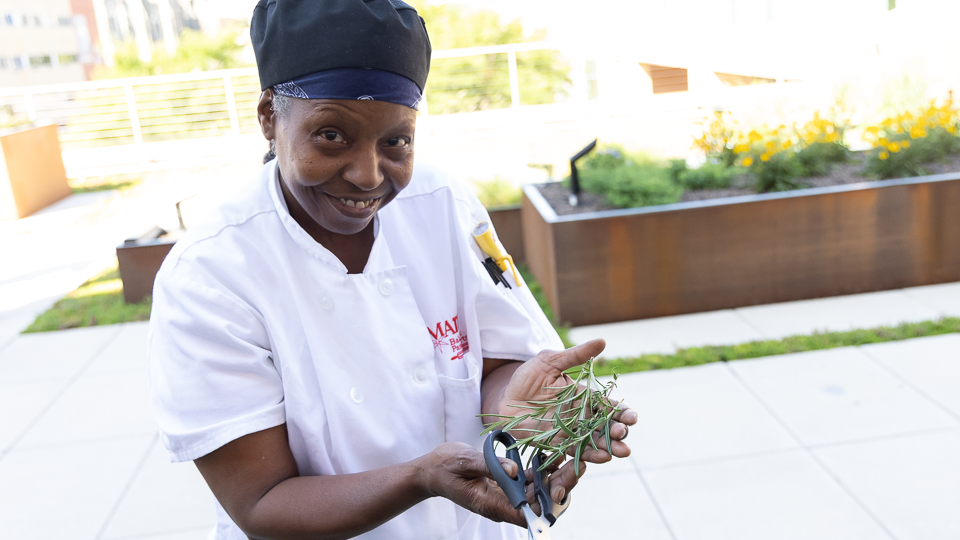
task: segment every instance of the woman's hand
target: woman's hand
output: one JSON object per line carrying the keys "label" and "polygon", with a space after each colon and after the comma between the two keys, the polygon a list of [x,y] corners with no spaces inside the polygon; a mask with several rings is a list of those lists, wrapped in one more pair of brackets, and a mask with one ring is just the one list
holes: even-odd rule
{"label": "woman's hand", "polygon": [[[494,409],[485,407],[484,413],[494,412],[501,415],[515,416],[525,410],[515,406],[528,406],[530,401],[545,401],[553,398],[557,390],[548,390],[544,387],[559,387],[568,385],[573,381],[562,372],[568,369],[583,364],[603,351],[606,343],[601,339],[597,339],[563,351],[543,351],[535,357],[516,368],[499,397]],[[594,433],[594,440],[599,450],[595,450],[589,445],[580,458],[586,462],[603,463],[611,460],[612,456],[627,457],[630,453],[630,447],[623,441],[628,433],[628,426],[637,423],[637,414],[627,407],[614,414],[610,429],[612,453],[607,449],[605,438],[598,433]],[[519,428],[516,432],[517,437],[525,437],[528,433]],[[534,425],[521,425],[520,427],[534,428]]]}
{"label": "woman's hand", "polygon": [[[498,522],[505,521],[526,528],[527,524],[522,510],[513,508],[506,495],[493,480],[482,453],[463,443],[451,442],[438,446],[431,453],[416,461],[420,469],[421,483],[428,496],[438,496],[446,498],[471,511]],[[573,462],[569,461],[560,468],[556,462],[550,469],[551,498],[558,504],[577,483],[578,477],[574,474]],[[540,507],[533,490],[533,470],[527,469],[524,473],[527,478],[527,500],[533,511],[540,515]],[[506,458],[500,458],[501,466],[508,475],[515,478],[518,472],[516,463]],[[585,469],[585,465],[581,463],[580,477]]]}

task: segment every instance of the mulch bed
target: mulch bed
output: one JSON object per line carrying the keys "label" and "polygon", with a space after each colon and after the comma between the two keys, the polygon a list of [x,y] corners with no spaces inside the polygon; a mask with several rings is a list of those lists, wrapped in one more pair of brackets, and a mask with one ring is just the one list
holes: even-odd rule
{"label": "mulch bed", "polygon": [[[570,191],[560,182],[538,186],[540,192],[558,215],[565,215],[616,209],[617,207],[608,203],[603,196],[585,192],[581,192],[578,206],[574,207],[569,204]],[[850,162],[833,166],[828,175],[801,179],[798,182],[805,188],[825,187],[873,181],[876,179],[864,177],[862,173],[866,158],[863,153],[854,153]],[[752,180],[748,175],[742,175],[735,178],[730,188],[720,189],[690,190],[683,193],[680,202],[696,201],[757,194],[751,186]],[[960,156],[953,156],[944,162],[924,166],[927,175],[960,172]]]}

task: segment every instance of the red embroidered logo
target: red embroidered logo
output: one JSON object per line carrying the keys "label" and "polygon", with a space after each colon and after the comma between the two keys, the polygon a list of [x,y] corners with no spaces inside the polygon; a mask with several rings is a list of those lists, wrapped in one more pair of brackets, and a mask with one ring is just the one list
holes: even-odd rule
{"label": "red embroidered logo", "polygon": [[452,354],[451,360],[463,359],[464,353],[469,352],[468,338],[459,331],[458,322],[458,316],[454,316],[451,320],[447,320],[436,324],[435,328],[428,327],[428,331],[432,337],[434,347],[444,354],[444,346],[449,347]]}

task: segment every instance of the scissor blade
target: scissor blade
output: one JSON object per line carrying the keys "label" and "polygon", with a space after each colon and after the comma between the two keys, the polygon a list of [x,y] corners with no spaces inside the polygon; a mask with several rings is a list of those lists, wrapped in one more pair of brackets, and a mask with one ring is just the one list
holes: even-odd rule
{"label": "scissor blade", "polygon": [[550,526],[548,521],[544,518],[536,515],[528,505],[524,505],[522,507],[528,526],[528,536],[529,540],[550,540],[550,535],[549,530]]}

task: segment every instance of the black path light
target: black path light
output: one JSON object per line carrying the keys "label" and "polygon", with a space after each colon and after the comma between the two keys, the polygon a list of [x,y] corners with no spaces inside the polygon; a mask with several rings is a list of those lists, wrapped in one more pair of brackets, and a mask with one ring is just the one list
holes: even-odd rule
{"label": "black path light", "polygon": [[571,179],[571,193],[569,199],[570,206],[577,206],[580,189],[577,167],[576,166],[576,162],[596,147],[598,140],[594,139],[591,143],[586,146],[570,159]]}

